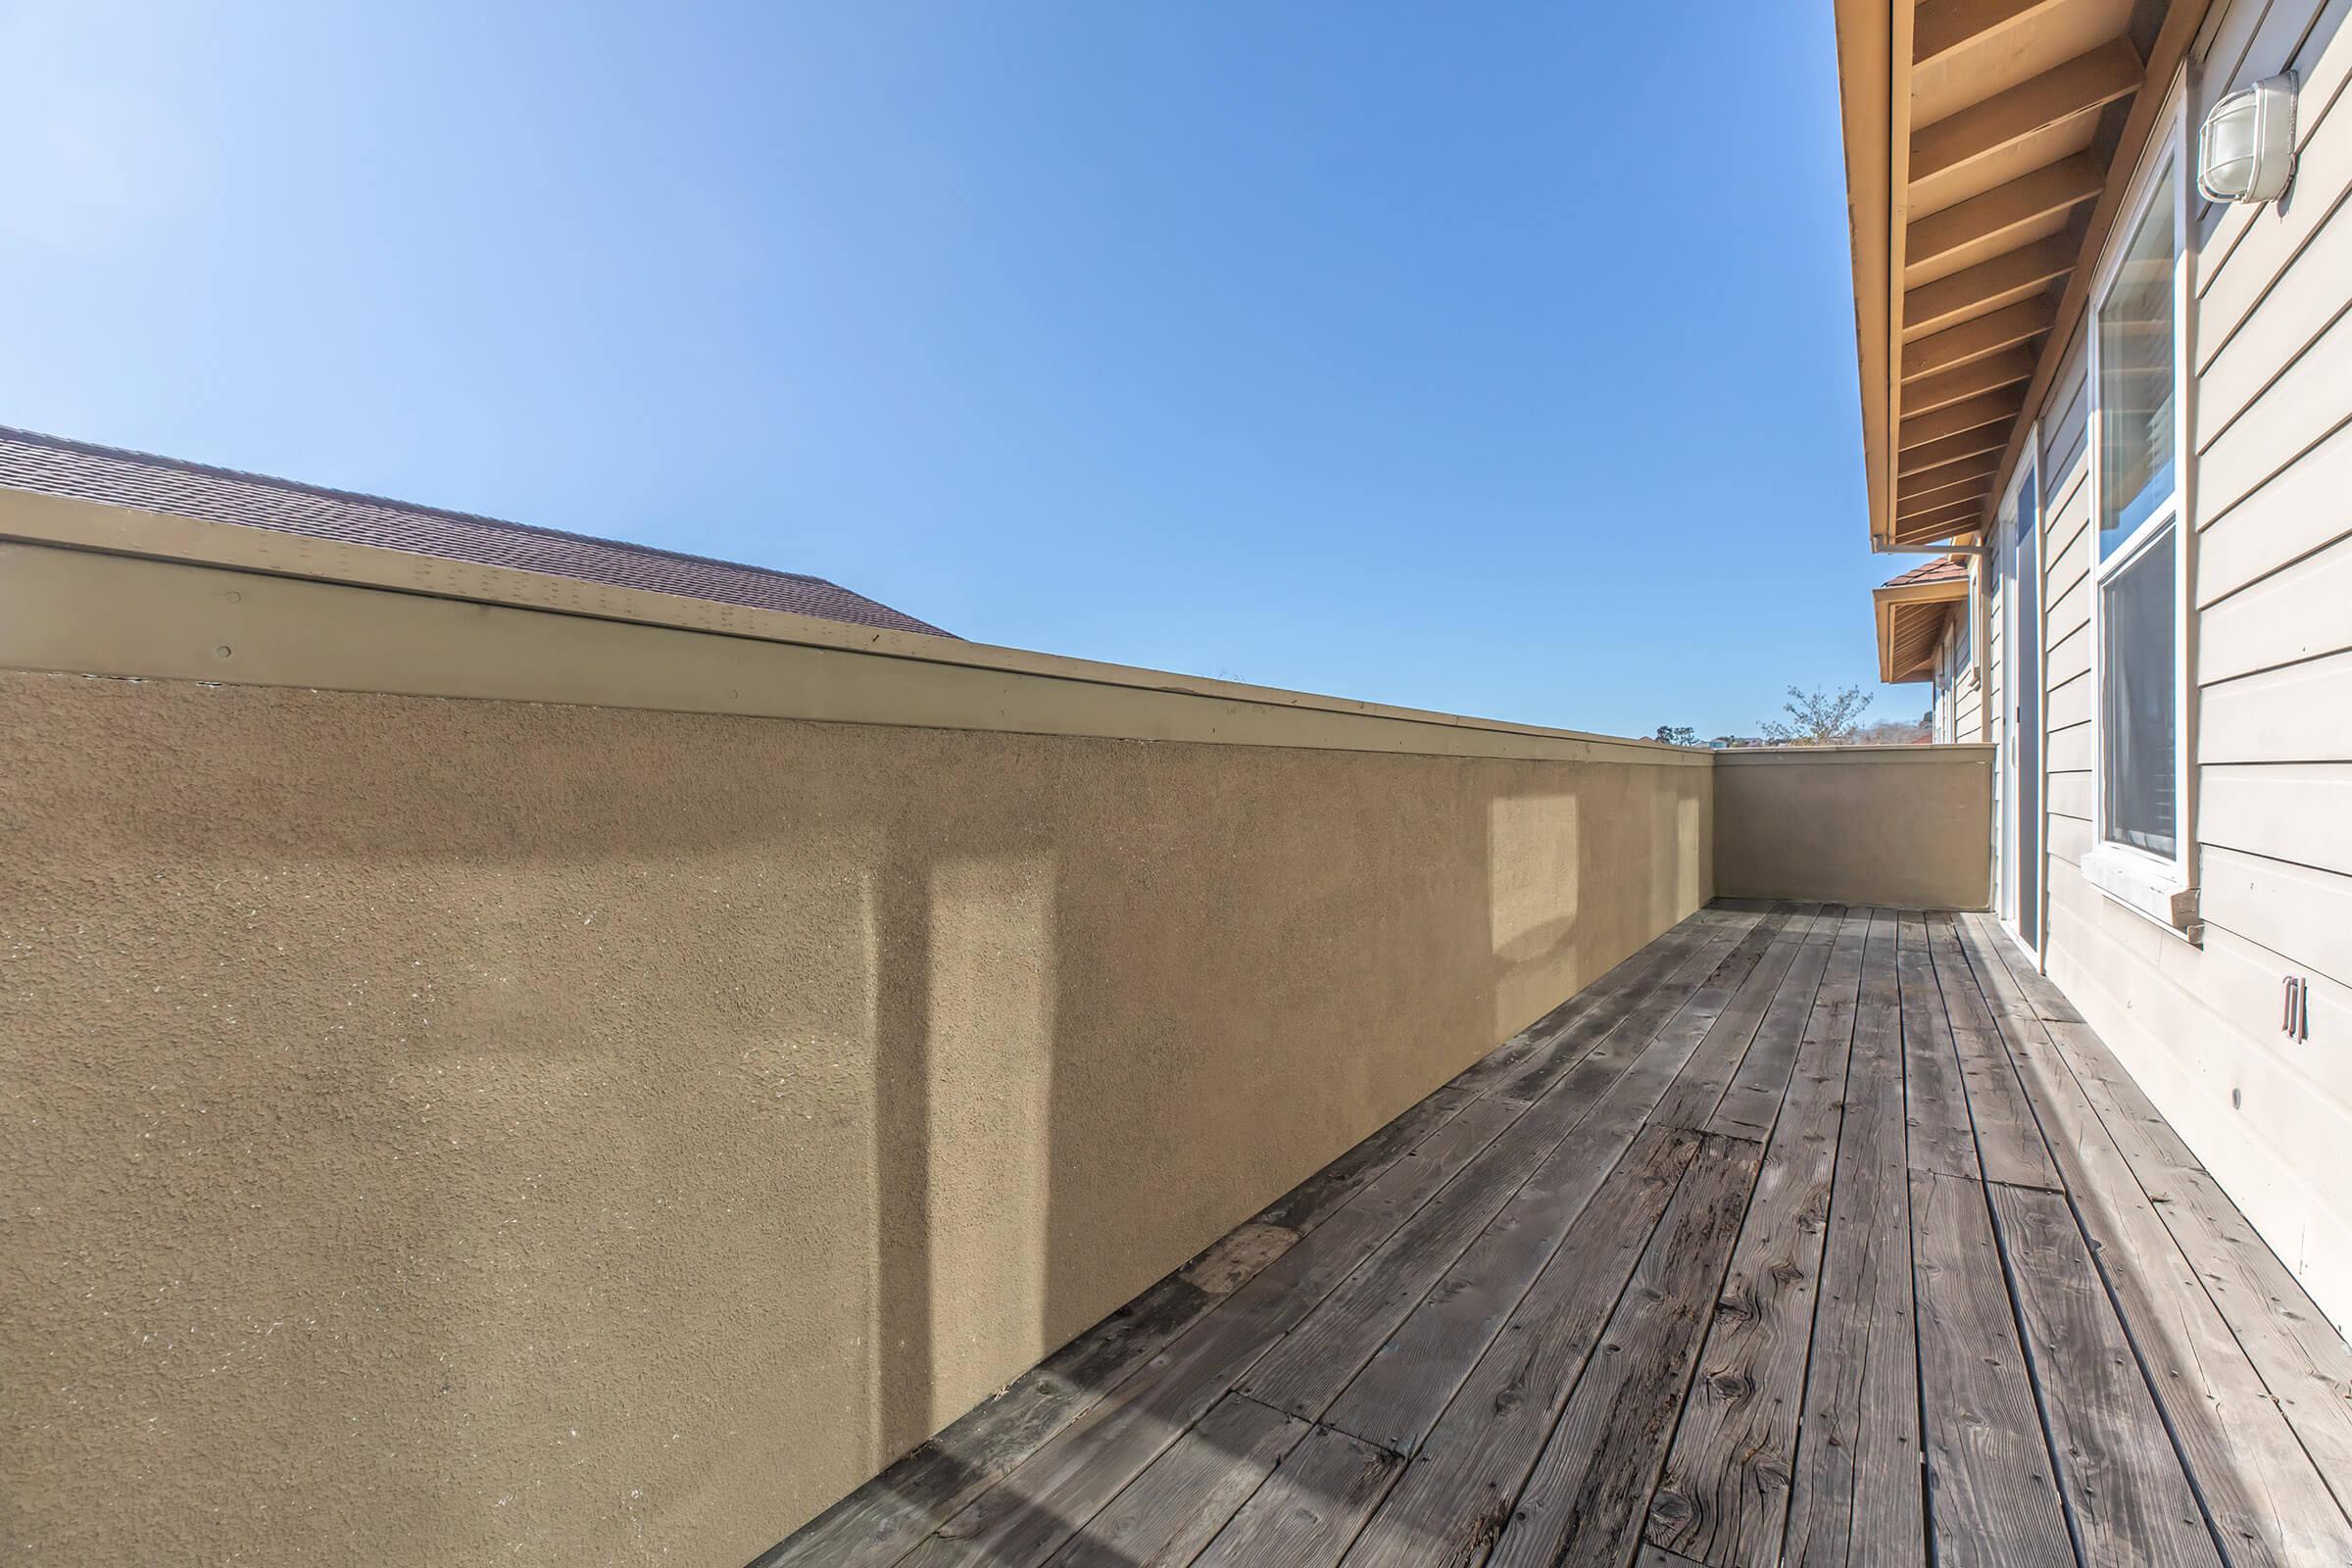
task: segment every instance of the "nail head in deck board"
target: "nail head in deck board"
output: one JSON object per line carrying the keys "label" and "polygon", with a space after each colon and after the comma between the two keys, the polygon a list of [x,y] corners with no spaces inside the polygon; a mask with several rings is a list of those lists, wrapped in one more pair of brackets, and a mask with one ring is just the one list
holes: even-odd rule
{"label": "nail head in deck board", "polygon": [[1767,1568],[1780,1561],[1822,1255],[1827,1229],[1862,958],[1860,938],[1851,934],[1839,937],[1837,960],[1821,983],[1751,1200],[1648,1517],[1650,1542],[1722,1568]]}
{"label": "nail head in deck board", "polygon": [[[1404,1225],[1251,1369],[1240,1388],[1252,1398],[1307,1418],[1318,1418],[1438,1279],[1561,1144],[1593,1116],[1604,1116],[1603,1135],[1619,1131],[1608,1162],[1640,1127],[1665,1077],[1645,1096],[1638,1063],[1648,1060],[1649,1033],[1626,1027],[1646,1018],[1645,1006],[1612,1022],[1607,1012],[1589,1014],[1588,1023],[1607,1038],[1585,1040],[1583,1059],[1530,1103],[1527,1112]],[[1662,1001],[1678,994],[1670,985],[1656,993]],[[1636,1103],[1618,1091],[1630,1083]]]}
{"label": "nail head in deck board", "polygon": [[1910,1130],[1909,1154],[1911,1168],[1973,1180],[1980,1170],[1966,1100],[1960,1083],[1957,1051],[1928,947],[1925,921],[1909,914],[1903,918],[1895,970],[1900,990],[1906,1105]]}
{"label": "nail head in deck board", "polygon": [[2051,1464],[1981,1184],[1916,1169],[1911,1176],[1915,1266],[1918,1278],[1920,1370],[1929,1480],[1929,1514],[1938,1568],[2034,1568],[2076,1564],[2075,1552],[2056,1493]]}
{"label": "nail head in deck board", "polygon": [[1909,1568],[1926,1563],[1910,1228],[1894,916],[1878,909],[1870,926],[1832,1190],[1830,1232],[1824,1253],[1789,1509],[1785,1560],[1814,1568]]}
{"label": "nail head in deck board", "polygon": [[1358,1143],[1324,1169],[1305,1179],[1257,1214],[1251,1222],[1286,1229],[1303,1237],[1418,1144],[1481,1096],[1458,1077]]}
{"label": "nail head in deck board", "polygon": [[[1832,948],[1808,938],[1806,949],[1799,954],[1746,1054],[1703,1131],[1764,1141],[1777,1119],[1803,1038],[1812,1026],[1817,996],[1829,989],[1835,973]],[[1859,978],[1860,937],[1838,937],[1838,944],[1851,944],[1851,973],[1845,987],[1846,1023],[1849,1030],[1854,978]]]}
{"label": "nail head in deck board", "polygon": [[2352,1563],[2352,1528],[2280,1408],[2055,1046],[2049,1043],[2041,1020],[2014,985],[1999,935],[1980,916],[1962,917],[1963,946],[1995,1003],[1994,1010],[2029,1095],[2040,1117],[2099,1270],[2232,1560],[2242,1568],[2276,1564],[2306,1568]]}
{"label": "nail head in deck board", "polygon": [[1200,1552],[1309,1431],[1309,1424],[1237,1396],[1228,1396],[1121,1492],[1050,1559],[1051,1568],[1183,1568]]}
{"label": "nail head in deck board", "polygon": [[[1780,930],[1747,971],[1702,992],[1661,1037],[1662,1041],[1678,1030],[1695,1034],[1695,1044],[1657,1103],[1651,1118],[1662,1124],[1701,1129],[1713,1114],[1797,956],[1803,951],[1809,916]],[[1711,1010],[1706,1004],[1727,988],[1730,995]]]}
{"label": "nail head in deck board", "polygon": [[2011,1262],[2022,1321],[2034,1353],[2062,1486],[2072,1507],[2085,1564],[2160,1568],[2220,1568],[2221,1559],[2191,1488],[2064,1198],[2055,1193],[1996,1186],[1990,1192],[1998,1235]]}
{"label": "nail head in deck board", "polygon": [[1195,1568],[1315,1568],[1335,1562],[1391,1486],[1404,1461],[1344,1433],[1316,1427],[1299,1445],[1196,1560]]}
{"label": "nail head in deck board", "polygon": [[2056,1191],[2063,1187],[2035,1117],[2032,1112],[1975,975],[1961,951],[1950,915],[1938,913],[1930,917],[1930,936],[1934,969],[1960,1062],[1961,1078],[1985,1181]]}
{"label": "nail head in deck board", "polygon": [[1531,1568],[1535,1565],[1623,1564],[1639,1545],[1646,1511],[1720,1281],[1754,1184],[1761,1151],[1747,1141],[1707,1137],[1639,1265],[1524,1489],[1491,1559],[1493,1568]]}
{"label": "nail head in deck board", "polygon": [[2044,1030],[2067,1055],[2080,1082],[2128,1153],[2157,1169],[2197,1169],[2201,1163],[2088,1025],[2044,1019]]}
{"label": "nail head in deck board", "polygon": [[1420,1568],[1433,1563],[1479,1563],[1504,1525],[1544,1440],[1699,1149],[1699,1134],[1653,1127],[1644,1132],[1479,1358],[1404,1474],[1345,1559],[1348,1568]]}
{"label": "nail head in deck board", "polygon": [[[1721,967],[1737,960],[1741,954],[1761,953],[1778,925],[1779,916],[1768,916],[1716,926],[1678,963],[1660,972],[1669,975],[1670,998],[1659,998],[1654,987],[1648,995],[1628,997],[1622,1016],[1638,1016],[1636,1027],[1642,1027],[1641,1020],[1671,1013],[1698,990],[1711,983]],[[1505,1086],[1495,1091],[1499,1098],[1533,1101],[1575,1064],[1556,1055],[1531,1063]]]}
{"label": "nail head in deck board", "polygon": [[[1321,1417],[1436,1282],[1567,1139],[1596,1185],[1642,1125],[1691,1053],[1687,1041],[1708,1017],[1707,990],[1695,993],[1654,1038],[1626,1026],[1661,1013],[1680,989],[1660,989],[1658,1008],[1636,1008],[1505,1132],[1254,1366],[1240,1388],[1253,1398],[1309,1419]],[[1716,986],[1726,971],[1719,967],[1709,979]],[[1379,1432],[1361,1432],[1375,1441],[1387,1441]]]}
{"label": "nail head in deck board", "polygon": [[1178,1433],[1204,1414],[1257,1356],[1480,1151],[1524,1109],[1508,1102],[1482,1101],[1467,1108],[1359,1193],[1337,1213],[1041,1446],[1001,1482],[949,1520],[905,1560],[913,1568],[944,1568],[950,1564],[983,1564],[998,1568],[1040,1562],[1148,1466]]}
{"label": "nail head in deck board", "polygon": [[1702,943],[1713,927],[1695,915],[1687,918],[1620,961],[1592,984],[1547,1013],[1479,1065],[1500,1062],[1514,1068],[1522,1061],[1555,1053],[1580,1022],[1614,999],[1625,998],[1629,1006],[1637,1004],[1656,978],[1673,972],[1687,956]]}
{"label": "nail head in deck board", "polygon": [[1652,1544],[1644,1543],[1637,1559],[1635,1568],[1705,1568],[1702,1564],[1661,1548]]}
{"label": "nail head in deck board", "polygon": [[2348,1513],[2352,1511],[2352,1352],[2284,1265],[2202,1168],[2171,1172],[2171,1200],[2156,1206],[2164,1224],[2198,1266],[2204,1283],[2281,1409]]}
{"label": "nail head in deck board", "polygon": [[1093,1404],[1105,1389],[1157,1353],[1223,1298],[1172,1274],[1015,1381],[1004,1393],[973,1409],[756,1561],[755,1568],[807,1568],[843,1563],[894,1564],[945,1520],[956,1514]]}
{"label": "nail head in deck board", "polygon": [[[1631,1127],[1614,1117],[1590,1119],[1561,1145],[1488,1229],[1425,1297],[1323,1416],[1325,1422],[1409,1456],[1417,1451],[1458,1389],[1508,1322],[1516,1321],[1533,1282],[1560,1256],[1609,1258],[1621,1282],[1637,1260],[1647,1225],[1638,1235],[1620,1228],[1614,1215],[1595,1216],[1595,1207],[1625,1202],[1654,1171],[1663,1131],[1656,1125],[1641,1128],[1637,1114]],[[1661,1190],[1651,1219],[1666,1201]]]}

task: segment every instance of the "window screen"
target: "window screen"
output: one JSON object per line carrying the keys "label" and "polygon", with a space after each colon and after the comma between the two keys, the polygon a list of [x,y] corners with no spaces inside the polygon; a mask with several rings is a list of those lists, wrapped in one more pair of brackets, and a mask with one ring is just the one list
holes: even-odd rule
{"label": "window screen", "polygon": [[2100,498],[2099,556],[2103,561],[2172,499],[2175,487],[2175,260],[2174,206],[2169,173],[2157,186],[2097,312]]}
{"label": "window screen", "polygon": [[2131,560],[2106,575],[2100,587],[2102,677],[2100,744],[2105,837],[2171,859],[2177,852],[2175,616],[2176,612],[2175,529],[2169,527]]}

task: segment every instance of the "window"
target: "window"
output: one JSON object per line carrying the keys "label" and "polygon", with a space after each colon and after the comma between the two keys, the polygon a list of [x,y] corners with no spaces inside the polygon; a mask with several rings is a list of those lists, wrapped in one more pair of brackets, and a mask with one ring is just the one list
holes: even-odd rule
{"label": "window", "polygon": [[2091,490],[2096,541],[2094,618],[2097,833],[2087,871],[2103,890],[2171,923],[2170,896],[2187,885],[2184,825],[2182,606],[2186,578],[2180,480],[2182,311],[2186,277],[2180,238],[2185,228],[2178,106],[2153,145],[2156,155],[2116,230],[2122,240],[2098,279],[2090,340],[2094,465]]}
{"label": "window", "polygon": [[1971,594],[1955,606],[1952,621],[1951,674],[1955,690],[1967,673],[1971,657],[1971,635],[1975,616],[1972,579]]}
{"label": "window", "polygon": [[2171,860],[2178,857],[2178,817],[2175,794],[2175,543],[2169,528],[2102,581],[2101,655],[2102,791],[2105,837]]}

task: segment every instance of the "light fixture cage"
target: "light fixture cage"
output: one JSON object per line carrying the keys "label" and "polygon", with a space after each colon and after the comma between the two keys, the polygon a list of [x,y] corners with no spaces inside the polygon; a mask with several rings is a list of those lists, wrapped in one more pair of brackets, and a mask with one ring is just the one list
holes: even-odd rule
{"label": "light fixture cage", "polygon": [[2262,203],[2283,196],[2292,176],[2295,155],[2295,118],[2296,74],[2290,71],[2264,79],[2219,100],[2205,118],[2198,138],[2197,186],[2207,200],[2229,203]]}

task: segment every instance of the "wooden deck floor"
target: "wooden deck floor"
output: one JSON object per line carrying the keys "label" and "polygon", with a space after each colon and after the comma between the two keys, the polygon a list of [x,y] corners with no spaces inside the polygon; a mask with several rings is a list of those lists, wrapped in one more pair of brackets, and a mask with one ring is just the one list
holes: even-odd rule
{"label": "wooden deck floor", "polygon": [[1133,1565],[1916,1564],[2352,1564],[2352,1354],[2060,995],[1982,917],[1786,905],[1709,909],[1683,923],[761,1559],[763,1565]]}

